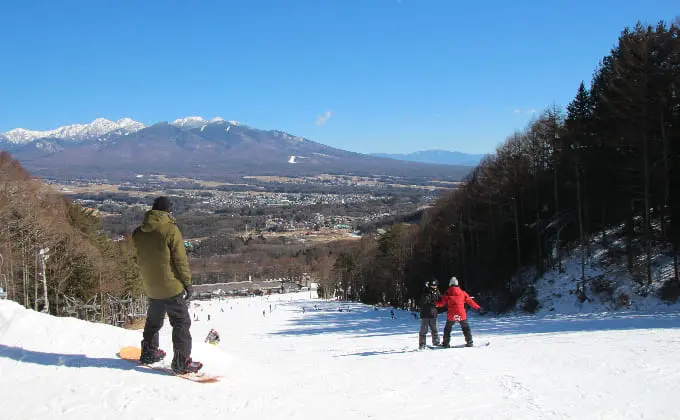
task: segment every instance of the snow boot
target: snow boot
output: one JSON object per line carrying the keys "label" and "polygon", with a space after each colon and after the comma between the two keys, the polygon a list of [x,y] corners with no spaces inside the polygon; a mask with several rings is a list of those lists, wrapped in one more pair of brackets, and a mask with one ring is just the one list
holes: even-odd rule
{"label": "snow boot", "polygon": [[163,360],[167,353],[161,349],[157,348],[152,348],[142,343],[142,350],[139,361],[142,364],[152,364]]}
{"label": "snow boot", "polygon": [[200,362],[194,361],[189,357],[178,356],[176,354],[171,364],[171,368],[176,374],[195,373],[199,371],[204,365]]}
{"label": "snow boot", "polygon": [[465,344],[465,347],[473,347],[473,342],[469,342]]}

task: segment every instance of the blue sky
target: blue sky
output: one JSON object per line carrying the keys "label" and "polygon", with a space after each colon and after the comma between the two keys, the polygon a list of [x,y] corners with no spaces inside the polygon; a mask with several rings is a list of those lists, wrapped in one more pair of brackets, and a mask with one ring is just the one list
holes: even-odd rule
{"label": "blue sky", "polygon": [[48,129],[103,117],[115,120],[126,116],[147,124],[198,114],[208,119],[217,116],[265,129],[279,129],[336,147],[359,152],[409,152],[428,149],[456,150],[471,153],[493,152],[515,129],[523,128],[535,112],[552,105],[565,106],[572,99],[581,80],[589,81],[600,59],[609,52],[621,31],[639,20],[652,24],[660,20],[672,21],[679,13],[676,0],[583,1],[579,0],[503,1],[415,0],[326,0],[154,1],[150,0],[50,1],[21,0],[3,4],[0,31],[0,132],[15,128]]}

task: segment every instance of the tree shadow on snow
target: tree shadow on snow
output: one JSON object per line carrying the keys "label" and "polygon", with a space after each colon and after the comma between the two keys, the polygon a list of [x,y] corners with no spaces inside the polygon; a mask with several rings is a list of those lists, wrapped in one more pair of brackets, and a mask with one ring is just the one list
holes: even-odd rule
{"label": "tree shadow on snow", "polygon": [[[616,330],[659,329],[680,328],[680,312],[661,312],[649,313],[628,311],[601,313],[591,313],[564,315],[524,315],[480,316],[470,309],[468,319],[474,335],[540,334],[544,333],[577,332]],[[413,312],[394,309],[395,319],[391,318],[391,308],[374,308],[360,304],[334,301],[326,302],[315,310],[306,306],[307,312],[291,322],[291,328],[270,333],[274,335],[294,336],[301,335],[344,334],[357,337],[391,336],[407,334],[417,335],[420,323],[419,316],[413,317]],[[446,318],[445,314],[439,314],[438,322],[441,335]],[[457,324],[454,328],[454,334],[461,333]]]}
{"label": "tree shadow on snow", "polygon": [[142,367],[125,360],[116,358],[103,358],[91,357],[81,354],[73,354],[51,353],[29,350],[23,348],[8,346],[0,344],[0,358],[5,358],[14,360],[20,363],[27,363],[45,366],[62,366],[72,368],[98,368],[113,369],[127,371],[137,371],[151,374],[166,375],[162,372]]}
{"label": "tree shadow on snow", "polygon": [[412,353],[422,351],[415,348],[409,348],[411,349],[395,350],[382,350],[366,351],[354,353],[337,355],[332,357],[362,356],[373,356],[380,355],[397,354],[401,354]]}
{"label": "tree shadow on snow", "polygon": [[642,313],[629,312],[558,315],[543,315],[539,316],[519,315],[488,318],[476,317],[470,321],[471,327],[479,333],[493,335],[516,334],[531,334],[605,331],[651,329],[671,329],[680,328],[680,313],[676,312]]}
{"label": "tree shadow on snow", "polygon": [[290,323],[292,328],[270,333],[274,335],[292,336],[303,335],[317,335],[333,333],[345,334],[364,337],[375,336],[386,336],[402,334],[411,334],[418,331],[420,323],[417,313],[415,318],[410,311],[394,309],[395,319],[391,317],[391,308],[380,308],[376,310],[372,307],[354,303],[331,301],[318,306],[316,310],[306,305],[307,312]]}

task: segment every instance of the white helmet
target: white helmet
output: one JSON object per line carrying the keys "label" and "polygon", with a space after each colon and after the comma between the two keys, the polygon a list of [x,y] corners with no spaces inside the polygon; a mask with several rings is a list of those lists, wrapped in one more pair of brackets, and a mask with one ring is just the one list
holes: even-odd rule
{"label": "white helmet", "polygon": [[449,285],[450,287],[454,286],[458,286],[459,284],[458,279],[454,276],[450,278]]}

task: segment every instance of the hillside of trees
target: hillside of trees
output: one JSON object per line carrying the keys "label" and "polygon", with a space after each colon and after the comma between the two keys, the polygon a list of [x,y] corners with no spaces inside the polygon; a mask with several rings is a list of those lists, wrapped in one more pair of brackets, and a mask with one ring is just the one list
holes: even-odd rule
{"label": "hillside of trees", "polygon": [[[82,207],[71,202],[45,184],[32,178],[8,152],[1,152],[0,157],[0,254],[2,258],[0,269],[0,285],[6,292],[8,297],[36,310],[45,310],[47,305],[51,314],[62,314],[65,296],[85,302],[105,293],[117,296],[140,293],[140,284],[137,268],[132,264],[130,240],[115,242],[100,232],[98,219]],[[40,249],[49,249],[43,279]],[[47,284],[47,298],[49,305],[45,302],[44,284]]]}
{"label": "hillside of trees", "polygon": [[[598,66],[590,83],[575,87],[575,97],[564,110],[554,106],[546,110],[523,130],[511,134],[495,154],[486,158],[466,178],[462,187],[442,198],[423,217],[420,226],[397,224],[372,247],[362,243],[346,249],[334,264],[336,277],[349,297],[369,302],[381,298],[395,305],[404,307],[420,294],[424,282],[432,278],[447,279],[453,275],[461,279],[464,287],[488,300],[487,305],[496,310],[508,310],[541,273],[560,264],[561,256],[568,244],[581,244],[583,266],[588,261],[588,240],[600,234],[606,242],[607,229],[619,228],[625,239],[624,264],[641,286],[652,283],[651,257],[654,249],[670,253],[675,257],[674,277],[668,286],[678,290],[678,250],[680,239],[680,30],[678,21],[671,25],[661,22],[655,26],[637,25],[622,32],[616,44]],[[532,279],[522,275],[526,267],[534,267]],[[587,280],[581,272],[581,284]]]}

